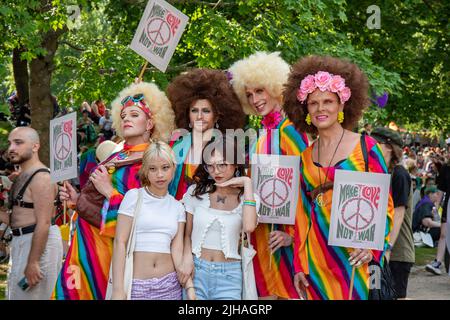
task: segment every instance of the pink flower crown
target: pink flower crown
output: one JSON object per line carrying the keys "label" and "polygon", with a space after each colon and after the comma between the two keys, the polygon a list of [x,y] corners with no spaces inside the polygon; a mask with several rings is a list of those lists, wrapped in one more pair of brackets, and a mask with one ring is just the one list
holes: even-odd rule
{"label": "pink flower crown", "polygon": [[328,91],[335,93],[339,96],[341,103],[344,103],[349,100],[351,96],[351,92],[350,88],[346,87],[344,78],[338,75],[334,75],[329,73],[325,71],[319,71],[314,75],[309,75],[304,78],[301,82],[300,86],[297,92],[297,97],[298,101],[302,103],[306,100],[308,95],[316,90],[317,87],[321,92]]}

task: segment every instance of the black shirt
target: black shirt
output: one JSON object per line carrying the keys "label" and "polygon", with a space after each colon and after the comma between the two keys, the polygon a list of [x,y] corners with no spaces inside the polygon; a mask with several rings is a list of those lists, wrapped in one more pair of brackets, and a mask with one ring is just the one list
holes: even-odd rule
{"label": "black shirt", "polygon": [[437,185],[438,189],[445,193],[445,197],[443,207],[443,215],[444,217],[447,213],[447,207],[450,195],[450,168],[449,164],[444,164],[441,168],[437,177]]}
{"label": "black shirt", "polygon": [[411,186],[411,179],[409,174],[405,168],[400,165],[394,167],[392,175],[392,193],[394,208],[402,206],[408,207],[408,199]]}
{"label": "black shirt", "polygon": [[422,221],[423,219],[428,217],[432,219],[433,219],[433,215],[432,210],[434,206],[432,203],[425,203],[419,207],[414,211],[413,218],[413,223],[412,227],[414,232],[422,230],[421,225],[422,227]]}

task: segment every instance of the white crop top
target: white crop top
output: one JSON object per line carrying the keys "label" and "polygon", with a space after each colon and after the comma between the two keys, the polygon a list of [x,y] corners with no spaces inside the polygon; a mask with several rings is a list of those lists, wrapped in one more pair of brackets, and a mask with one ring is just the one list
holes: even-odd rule
{"label": "white crop top", "polygon": [[[138,215],[136,222],[136,243],[134,251],[164,253],[170,253],[171,243],[177,232],[179,222],[186,222],[184,205],[168,194],[164,198],[159,199],[152,196],[142,187],[142,201],[141,211]],[[133,217],[138,197],[138,189],[131,189],[125,195],[117,213]]]}
{"label": "white crop top", "polygon": [[[193,227],[191,236],[192,244],[192,252],[196,257],[200,257],[202,248],[217,250],[221,250],[224,254],[225,258],[241,259],[238,250],[240,234],[242,229],[242,214],[243,198],[238,206],[231,211],[221,210],[210,208],[209,193],[200,196],[201,200],[192,195],[196,185],[191,185],[183,197],[182,201],[184,204],[187,212],[193,214]],[[256,210],[258,213],[260,202],[258,196],[254,194],[256,202]]]}

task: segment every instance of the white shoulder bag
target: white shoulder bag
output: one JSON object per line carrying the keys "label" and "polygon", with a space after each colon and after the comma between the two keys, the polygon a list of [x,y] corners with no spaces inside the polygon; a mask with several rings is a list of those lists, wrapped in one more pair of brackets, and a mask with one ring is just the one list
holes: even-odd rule
{"label": "white shoulder bag", "polygon": [[[131,296],[132,283],[133,275],[133,255],[135,247],[136,242],[135,233],[137,217],[141,210],[142,204],[142,187],[138,191],[138,196],[136,206],[134,212],[132,226],[127,244],[126,254],[125,258],[124,277],[124,288],[127,295],[127,300],[130,300]],[[112,276],[112,259],[110,269],[110,270],[105,300],[111,300],[113,287],[112,284],[113,283]]]}
{"label": "white shoulder bag", "polygon": [[242,300],[258,300],[258,296],[256,286],[255,276],[253,266],[253,259],[256,254],[256,252],[250,242],[250,236],[247,232],[247,246],[245,246],[244,235],[244,231],[241,234],[241,255],[242,277],[242,283],[243,281],[242,290]]}

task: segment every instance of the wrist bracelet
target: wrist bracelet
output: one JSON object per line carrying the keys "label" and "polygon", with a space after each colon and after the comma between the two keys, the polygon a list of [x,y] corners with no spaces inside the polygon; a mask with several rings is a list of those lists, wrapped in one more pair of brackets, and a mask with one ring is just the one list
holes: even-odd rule
{"label": "wrist bracelet", "polygon": [[246,205],[247,205],[251,206],[256,207],[256,201],[254,200],[244,200],[243,204]]}
{"label": "wrist bracelet", "polygon": [[189,287],[186,287],[185,290],[192,289],[190,288],[195,289],[195,287],[191,286]]}

